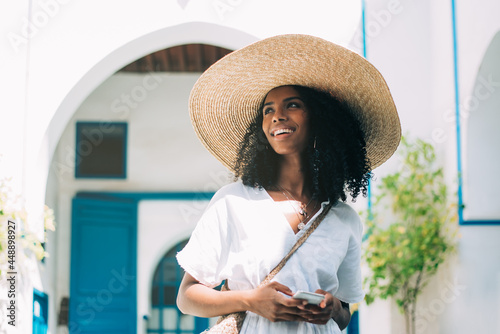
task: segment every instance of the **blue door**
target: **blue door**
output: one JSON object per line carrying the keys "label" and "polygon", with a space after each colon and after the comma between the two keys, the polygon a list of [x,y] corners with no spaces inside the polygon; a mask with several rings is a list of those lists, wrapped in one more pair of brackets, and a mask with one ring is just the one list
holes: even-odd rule
{"label": "blue door", "polygon": [[69,333],[74,334],[88,333],[127,334],[136,333],[137,329],[136,293],[137,225],[137,204],[135,200],[106,197],[96,198],[81,198],[77,196],[72,202],[71,263],[70,288],[69,324]]}
{"label": "blue door", "polygon": [[350,322],[347,328],[347,334],[359,334],[359,311],[357,310],[352,313]]}

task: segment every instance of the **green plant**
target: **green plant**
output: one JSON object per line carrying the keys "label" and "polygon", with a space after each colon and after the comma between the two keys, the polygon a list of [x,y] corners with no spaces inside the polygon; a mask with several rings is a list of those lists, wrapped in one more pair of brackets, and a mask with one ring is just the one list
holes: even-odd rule
{"label": "green plant", "polygon": [[[34,254],[38,261],[49,255],[44,249],[44,244],[46,237],[46,232],[42,241],[31,231],[28,224],[27,213],[23,205],[22,198],[14,193],[10,185],[10,179],[2,179],[0,182],[0,275],[1,270],[8,261],[14,259],[17,264],[22,263],[23,259],[23,255]],[[44,206],[43,220],[44,222],[44,230],[55,230],[54,213],[48,206]],[[11,248],[14,244],[13,239],[15,242],[17,250],[14,258],[9,256],[9,240],[11,240]],[[8,228],[9,220],[16,221],[15,230],[11,229],[9,230],[15,234],[10,233]]]}
{"label": "green plant", "polygon": [[[402,160],[402,170],[382,178],[374,202],[374,208],[384,209],[383,203],[390,203],[390,211],[385,206],[385,214],[381,212],[369,212],[367,222],[369,236],[365,245],[364,258],[371,272],[364,282],[369,292],[365,298],[368,305],[378,298],[384,299],[393,297],[405,317],[406,329],[407,334],[415,334],[416,307],[417,299],[428,280],[438,270],[439,266],[454,249],[454,233],[451,227],[457,225],[456,204],[449,204],[448,191],[441,168],[436,167],[436,156],[433,146],[421,140],[411,143],[403,137],[398,152]],[[382,222],[386,225],[384,229]]]}

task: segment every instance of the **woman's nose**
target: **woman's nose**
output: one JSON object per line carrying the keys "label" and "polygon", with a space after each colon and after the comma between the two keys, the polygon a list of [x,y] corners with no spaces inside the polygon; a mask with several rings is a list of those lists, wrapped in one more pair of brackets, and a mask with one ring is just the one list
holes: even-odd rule
{"label": "woman's nose", "polygon": [[273,122],[275,123],[279,121],[285,121],[287,120],[287,116],[286,115],[281,108],[278,108],[275,112],[273,116]]}

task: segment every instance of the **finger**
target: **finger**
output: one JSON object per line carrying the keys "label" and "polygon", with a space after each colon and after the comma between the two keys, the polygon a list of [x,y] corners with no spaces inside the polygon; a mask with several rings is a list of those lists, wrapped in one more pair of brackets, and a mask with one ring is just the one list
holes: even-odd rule
{"label": "finger", "polygon": [[321,289],[318,289],[314,292],[317,293],[325,295],[325,299],[319,304],[319,307],[324,308],[328,305],[333,304],[333,295],[326,291]]}
{"label": "finger", "polygon": [[295,307],[277,306],[270,316],[268,319],[274,322],[277,321],[307,321],[310,314]]}
{"label": "finger", "polygon": [[307,321],[312,315],[310,312],[302,310],[296,307],[292,307],[288,308],[283,309],[281,314],[288,319],[294,319],[302,321]]}
{"label": "finger", "polygon": [[307,301],[301,299],[297,299],[288,297],[282,296],[284,298],[279,300],[281,304],[287,307],[293,308],[297,308],[302,310],[302,311],[306,310],[303,308],[307,305]]}
{"label": "finger", "polygon": [[309,313],[310,314],[317,314],[322,313],[323,309],[319,308],[319,306],[312,304],[308,304],[306,305],[305,306],[305,311]]}
{"label": "finger", "polygon": [[326,298],[320,302],[319,307],[323,309],[327,306],[327,303]]}
{"label": "finger", "polygon": [[277,313],[273,315],[267,315],[270,317],[266,317],[271,321],[273,322],[286,321],[307,321],[307,318],[304,317],[299,315],[286,313]]}
{"label": "finger", "polygon": [[317,305],[306,302],[304,305],[299,306],[299,308],[313,312],[318,313],[319,313],[323,312],[323,308],[320,307],[320,304]]}
{"label": "finger", "polygon": [[315,315],[325,315],[328,317],[329,317],[333,309],[333,304],[329,304],[331,305],[326,305],[325,307],[321,307],[321,305],[315,306],[317,305],[308,305],[306,309],[310,314]]}
{"label": "finger", "polygon": [[293,294],[292,290],[288,287],[278,282],[274,281],[269,284],[269,286],[278,291],[290,296],[293,296]]}
{"label": "finger", "polygon": [[289,308],[285,310],[283,314],[286,314],[292,316],[297,316],[306,319],[312,315],[309,312],[301,310],[297,308]]}
{"label": "finger", "polygon": [[312,314],[305,317],[308,319],[307,322],[315,324],[326,324],[330,319],[331,318],[327,315],[323,314]]}
{"label": "finger", "polygon": [[310,311],[315,305],[311,304],[309,304],[305,299],[303,303],[303,304],[298,306],[298,308],[306,311]]}

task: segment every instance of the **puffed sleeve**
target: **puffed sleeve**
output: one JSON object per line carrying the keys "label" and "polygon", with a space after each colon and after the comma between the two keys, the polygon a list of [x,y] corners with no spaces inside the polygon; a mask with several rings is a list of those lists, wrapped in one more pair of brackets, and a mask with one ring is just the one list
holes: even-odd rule
{"label": "puffed sleeve", "polygon": [[349,240],[347,252],[344,259],[338,269],[337,275],[339,283],[339,287],[335,295],[340,300],[347,303],[356,303],[362,301],[365,295],[362,287],[361,266],[360,267],[361,256],[362,225],[358,214],[352,210],[348,216],[351,233]]}
{"label": "puffed sleeve", "polygon": [[221,191],[219,191],[213,197],[194,230],[187,244],[177,255],[177,261],[182,268],[201,283],[207,286],[212,287],[219,285],[225,278],[224,270],[227,263],[227,257],[230,241],[227,237],[228,233],[227,214],[225,199]]}

